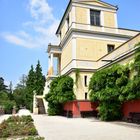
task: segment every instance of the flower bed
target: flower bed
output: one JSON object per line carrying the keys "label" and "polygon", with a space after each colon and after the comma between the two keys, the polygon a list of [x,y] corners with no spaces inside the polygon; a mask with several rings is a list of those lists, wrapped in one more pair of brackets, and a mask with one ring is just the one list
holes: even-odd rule
{"label": "flower bed", "polygon": [[9,117],[6,121],[5,119],[0,125],[0,138],[19,137],[17,138],[21,137],[36,136],[34,137],[38,136],[38,133],[33,123],[33,120],[31,116],[20,116],[22,117],[16,116],[11,116],[13,117]]}

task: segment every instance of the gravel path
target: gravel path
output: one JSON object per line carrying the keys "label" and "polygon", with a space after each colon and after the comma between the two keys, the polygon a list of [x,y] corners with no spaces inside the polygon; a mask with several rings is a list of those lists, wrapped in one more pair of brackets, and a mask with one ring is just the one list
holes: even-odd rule
{"label": "gravel path", "polygon": [[133,128],[125,126],[112,123],[108,122],[101,122],[95,119],[81,119],[83,118],[69,119],[64,117],[54,116],[56,117],[51,117],[43,115],[33,115],[32,117],[34,118],[36,129],[37,127],[40,136],[45,137],[45,140],[140,140],[140,129]]}

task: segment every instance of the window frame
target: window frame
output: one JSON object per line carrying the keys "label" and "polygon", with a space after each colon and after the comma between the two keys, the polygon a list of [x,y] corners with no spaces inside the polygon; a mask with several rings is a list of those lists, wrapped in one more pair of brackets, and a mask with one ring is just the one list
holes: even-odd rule
{"label": "window frame", "polygon": [[[92,25],[92,26],[101,26],[101,11],[98,10],[90,9],[90,25]],[[93,15],[92,15],[92,12],[93,12]],[[97,14],[98,13],[98,14]],[[93,19],[92,19],[93,18]],[[99,18],[99,19],[98,18]],[[97,19],[98,19],[98,20]]]}
{"label": "window frame", "polygon": [[[114,44],[107,44],[107,51],[108,53],[111,53],[112,51],[114,51],[115,48],[115,45]],[[109,48],[110,47],[110,48]],[[111,47],[112,47],[112,48]],[[111,49],[110,49],[111,48]]]}
{"label": "window frame", "polygon": [[89,93],[85,92],[85,100],[88,100],[88,94]]}
{"label": "window frame", "polygon": [[84,83],[85,87],[89,86],[87,84],[87,78],[88,78],[86,74],[84,77]]}

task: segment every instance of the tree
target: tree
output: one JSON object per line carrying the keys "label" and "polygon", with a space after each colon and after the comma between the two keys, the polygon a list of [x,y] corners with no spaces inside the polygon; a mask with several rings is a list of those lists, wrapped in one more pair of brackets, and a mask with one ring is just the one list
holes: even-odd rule
{"label": "tree", "polygon": [[4,80],[1,76],[0,79],[0,91],[7,91],[7,87],[4,83]]}
{"label": "tree", "polygon": [[33,92],[35,89],[35,74],[33,65],[31,65],[31,68],[28,74],[26,84],[26,107],[31,110],[32,110],[33,106]]}
{"label": "tree", "polygon": [[24,73],[20,79],[19,83],[18,83],[16,88],[21,89],[19,88],[23,89],[21,88],[26,88],[26,85],[27,77]]}
{"label": "tree", "polygon": [[4,84],[4,80],[1,76],[0,78],[0,107],[1,105],[4,109],[5,113],[12,113],[13,106],[17,105],[16,104],[15,101],[11,100],[9,97],[9,90],[8,90],[6,85]]}
{"label": "tree", "polygon": [[10,81],[9,88],[9,99],[12,100],[14,99],[13,94],[13,86],[12,81]]}
{"label": "tree", "polygon": [[44,88],[45,84],[45,78],[42,73],[42,69],[40,65],[40,64],[39,60],[36,66],[35,77],[35,90],[37,94],[38,95],[42,95],[43,93]]}
{"label": "tree", "polygon": [[17,107],[18,108],[26,106],[26,90],[23,88],[19,88],[17,87],[13,92],[14,99],[16,103]]}
{"label": "tree", "polygon": [[31,67],[31,68],[28,74],[26,84],[28,92],[32,94],[35,89],[35,74],[34,69],[32,64]]}

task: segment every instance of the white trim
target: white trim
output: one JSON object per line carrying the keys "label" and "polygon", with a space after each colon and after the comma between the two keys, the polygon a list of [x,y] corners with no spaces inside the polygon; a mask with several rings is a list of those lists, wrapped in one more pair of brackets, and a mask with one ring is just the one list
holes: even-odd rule
{"label": "white trim", "polygon": [[75,37],[83,38],[92,39],[103,40],[108,41],[121,42],[122,42],[122,43],[127,41],[128,39],[129,38],[116,37],[105,35],[99,35],[95,34],[97,35],[93,34],[83,33],[78,32],[80,33],[77,32],[72,35],[75,35]]}
{"label": "white trim", "polygon": [[71,60],[73,61],[62,70],[61,71],[62,76],[63,75],[68,72],[71,68],[76,68],[75,63],[76,65],[76,60]]}
{"label": "white trim", "polygon": [[87,24],[90,24],[90,9],[87,9]]}
{"label": "white trim", "polygon": [[[96,5],[96,4],[86,4],[86,3],[82,3],[82,2],[92,2],[92,0],[73,0],[73,2],[80,3],[80,4],[86,4],[86,5],[94,5],[94,6],[98,6],[98,7],[104,7],[104,6]],[[97,3],[102,4],[108,6],[109,9],[111,8],[111,9],[118,9],[116,8],[117,7],[108,3],[108,4],[104,2],[102,2],[98,0],[98,1],[96,0]],[[109,7],[111,7],[109,8]],[[107,8],[107,7],[106,7]]]}
{"label": "white trim", "polygon": [[72,15],[72,22],[76,22],[76,10],[75,6],[72,6],[72,11],[71,9]]}
{"label": "white trim", "polygon": [[112,12],[116,12],[116,10],[114,9],[115,10],[104,7],[100,7],[95,5],[86,5],[78,3],[73,3],[71,4],[77,7],[80,7],[85,8],[98,10]]}
{"label": "white trim", "polygon": [[104,13],[105,12],[101,11],[100,20],[101,18],[101,26],[104,26]]}
{"label": "white trim", "polygon": [[101,21],[102,30],[104,33],[104,13],[105,12],[101,11],[100,19]]}
{"label": "white trim", "polygon": [[116,12],[114,15],[115,24],[116,32],[117,34],[119,32],[118,27],[117,14]]}
{"label": "white trim", "polygon": [[98,67],[97,63],[98,62],[90,61],[76,60],[77,68],[82,69],[82,68],[87,69],[97,69]]}
{"label": "white trim", "polygon": [[[66,73],[71,69],[75,68],[84,69],[93,69],[93,70],[98,68],[98,63],[93,61],[94,62],[90,61],[76,60],[72,60],[70,64],[65,67],[61,72],[62,75]],[[77,66],[74,65],[77,64]]]}
{"label": "white trim", "polygon": [[71,25],[72,24],[72,27],[73,28],[75,28],[75,24],[73,24],[72,23],[74,23],[76,22],[76,10],[75,6],[72,6],[71,15],[72,17],[72,21]]}
{"label": "white trim", "polygon": [[87,23],[88,25],[87,24],[89,31],[90,29],[90,9],[87,9]]}
{"label": "white trim", "polygon": [[114,13],[115,25],[116,28],[118,28],[118,24],[117,17],[117,13]]}
{"label": "white trim", "polygon": [[[77,47],[76,42],[76,38],[72,38],[72,59],[76,59],[76,45]],[[76,67],[76,63],[74,63],[74,67]]]}

